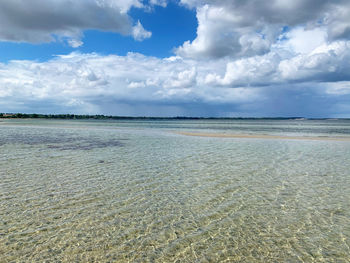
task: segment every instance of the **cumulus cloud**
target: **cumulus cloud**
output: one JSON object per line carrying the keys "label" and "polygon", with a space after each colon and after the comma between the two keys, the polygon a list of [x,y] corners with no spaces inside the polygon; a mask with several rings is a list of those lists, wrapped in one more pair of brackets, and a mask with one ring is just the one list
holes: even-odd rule
{"label": "cumulus cloud", "polygon": [[307,53],[312,52],[316,48],[322,45],[327,42],[327,31],[323,28],[316,28],[308,29],[301,27],[296,27],[285,33],[283,36],[286,39],[280,43],[280,47],[295,53]]}
{"label": "cumulus cloud", "polygon": [[[100,109],[96,112],[107,112],[106,105],[110,105],[142,103],[148,103],[154,105],[170,105],[200,103],[227,103],[247,101],[252,101],[254,90],[248,92],[244,88],[235,90],[223,88],[219,92],[213,87],[202,85],[204,76],[211,70],[216,67],[214,62],[210,65],[202,65],[190,60],[147,57],[140,54],[130,53],[126,56],[102,56],[95,54],[85,54],[73,53],[69,55],[60,56],[48,62],[14,61],[0,66],[0,104],[4,105],[8,102],[20,101],[25,104],[35,101],[51,102],[51,107],[58,109],[68,109],[72,107],[80,112],[88,112],[90,108]],[[118,114],[118,110],[112,113]]]}
{"label": "cumulus cloud", "polygon": [[[202,58],[215,58],[227,56],[238,58],[252,56],[261,55],[269,52],[276,39],[284,30],[298,26],[300,29],[298,42],[302,36],[302,30],[311,30],[317,28],[314,32],[321,31],[326,32],[326,36],[330,41],[342,39],[348,39],[350,36],[350,5],[349,1],[341,0],[313,0],[309,1],[297,0],[293,1],[285,0],[273,0],[268,2],[257,0],[244,1],[236,0],[181,0],[181,3],[187,7],[196,9],[198,22],[197,37],[193,40],[186,41],[183,45],[177,48],[176,53],[182,56],[199,59]],[[305,45],[300,42],[300,47]],[[308,39],[304,39],[305,44]]]}
{"label": "cumulus cloud", "polygon": [[144,29],[139,20],[136,25],[133,27],[132,34],[135,40],[140,41],[151,37],[152,33]]}
{"label": "cumulus cloud", "polygon": [[237,16],[237,10],[236,12],[224,6],[213,6],[205,5],[197,8],[197,18],[198,22],[197,35],[196,39],[191,42],[187,41],[180,47],[176,50],[177,54],[184,57],[198,58],[215,58],[227,56],[239,57],[263,54],[268,51],[271,43],[270,34],[262,24],[255,30],[252,26],[246,25],[240,26],[239,23],[245,23],[242,21],[241,15]]}
{"label": "cumulus cloud", "polygon": [[67,39],[69,44],[73,47],[77,47],[83,44],[81,40],[84,30],[93,29],[119,33],[125,35],[132,35],[137,41],[151,36],[150,32],[146,32],[139,21],[135,26],[127,12],[132,7],[143,8],[142,2],[138,0],[78,0],[74,1],[66,0],[44,0],[34,0],[28,1],[18,0],[4,1],[0,1],[0,41],[26,42],[35,43],[50,42],[59,39]]}
{"label": "cumulus cloud", "polygon": [[[9,111],[32,111],[40,105],[43,112],[64,112],[116,114],[123,115],[159,115],[246,116],[324,116],[333,117],[350,115],[350,107],[346,106],[350,98],[350,41],[349,26],[350,2],[343,0],[293,0],[274,0],[267,2],[255,0],[181,0],[180,4],[196,11],[198,22],[197,35],[195,39],[187,41],[175,50],[174,57],[159,58],[133,53],[123,56],[74,53],[60,56],[46,62],[28,61],[11,61],[7,64],[0,64],[0,106]],[[140,21],[133,23],[127,12],[132,7],[144,7],[145,2],[134,0],[115,1],[111,0],[96,0],[76,1],[68,11],[63,9],[69,0],[56,1],[50,0],[38,9],[32,10],[27,1],[19,6],[27,6],[34,15],[21,9],[14,10],[14,2],[5,1],[0,4],[0,40],[37,42],[50,41],[56,37],[65,39],[73,46],[77,47],[83,44],[81,38],[84,29],[90,28],[130,35],[140,41],[151,36],[151,32],[144,29]],[[148,4],[166,6],[167,0],[150,0]],[[78,9],[87,15],[83,18],[73,16]],[[55,6],[49,17],[41,16]]]}
{"label": "cumulus cloud", "polygon": [[341,82],[333,83],[327,83],[327,85],[325,85],[326,89],[326,93],[332,95],[350,95],[350,81],[339,81]]}
{"label": "cumulus cloud", "polygon": [[315,49],[311,53],[305,54],[301,54],[292,58],[281,61],[278,67],[278,71],[283,79],[287,81],[299,80],[297,81],[316,80],[322,82],[332,81],[333,82],[350,80],[350,41],[337,41],[327,45],[327,44],[322,45]]}
{"label": "cumulus cloud", "polygon": [[[262,113],[265,105],[273,100],[293,98],[286,96],[298,90],[301,94],[307,91],[310,100],[313,95],[321,99],[326,97],[337,98],[344,95],[349,96],[350,67],[348,62],[350,58],[350,41],[338,41],[333,43],[322,45],[310,52],[290,57],[276,51],[264,55],[237,59],[224,58],[205,62],[178,57],[160,58],[150,57],[135,53],[130,53],[126,56],[87,54],[74,53],[57,57],[47,62],[15,61],[0,65],[0,103],[4,109],[19,103],[26,105],[36,102],[50,102],[49,107],[61,112],[65,109],[72,109],[76,112],[88,113],[92,111],[103,113],[124,114],[139,114],[145,110],[138,107],[147,105],[153,109],[151,115],[182,113],[183,115],[190,114],[192,108],[201,108],[205,114],[205,108],[216,104],[215,114],[222,115],[255,111]],[[159,111],[162,106],[165,112]],[[277,98],[274,93],[280,94]],[[173,110],[166,111],[169,107]]]}
{"label": "cumulus cloud", "polygon": [[164,7],[168,6],[167,5],[167,0],[150,0],[150,3],[153,5],[158,5]]}
{"label": "cumulus cloud", "polygon": [[350,80],[350,65],[348,61],[350,61],[350,41],[338,41],[328,44],[322,44],[308,53],[299,53],[292,57],[290,53],[286,53],[275,51],[261,56],[257,56],[233,60],[226,63],[226,69],[224,75],[219,75],[213,72],[208,74],[205,79],[205,83],[209,85],[216,85],[236,87],[245,86],[265,86],[286,84],[312,81],[317,82],[329,82],[346,81]]}

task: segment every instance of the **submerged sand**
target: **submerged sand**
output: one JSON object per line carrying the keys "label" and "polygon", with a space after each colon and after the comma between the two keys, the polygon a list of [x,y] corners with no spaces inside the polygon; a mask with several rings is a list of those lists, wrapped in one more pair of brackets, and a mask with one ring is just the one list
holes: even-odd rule
{"label": "submerged sand", "polygon": [[174,132],[177,134],[189,136],[205,137],[226,138],[238,138],[259,139],[275,139],[296,140],[307,140],[328,141],[350,141],[350,137],[330,137],[302,136],[284,136],[276,135],[254,134],[234,134],[212,133],[207,133],[185,132]]}

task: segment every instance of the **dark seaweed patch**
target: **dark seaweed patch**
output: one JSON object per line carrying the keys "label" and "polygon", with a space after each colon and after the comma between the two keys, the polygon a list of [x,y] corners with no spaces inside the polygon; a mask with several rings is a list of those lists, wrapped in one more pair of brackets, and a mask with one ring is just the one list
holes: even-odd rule
{"label": "dark seaweed patch", "polygon": [[87,137],[83,138],[77,134],[28,134],[19,133],[15,134],[9,134],[6,136],[0,136],[0,146],[7,144],[19,144],[32,146],[37,145],[46,145],[46,147],[50,149],[67,150],[90,150],[99,148],[114,147],[122,147],[125,145],[120,141],[124,139],[103,139],[96,137]]}
{"label": "dark seaweed patch", "polygon": [[89,150],[101,148],[112,147],[122,147],[125,145],[118,140],[110,140],[104,141],[100,140],[86,141],[88,140],[84,141],[78,141],[74,143],[68,144],[67,144],[47,145],[47,147],[51,149],[66,150]]}
{"label": "dark seaweed patch", "polygon": [[61,134],[57,134],[56,136],[52,136],[43,134],[36,135],[32,134],[28,134],[18,133],[16,134],[8,134],[10,135],[0,137],[0,144],[17,144],[34,145],[43,144],[68,143],[73,142],[77,140],[78,139],[74,137]]}

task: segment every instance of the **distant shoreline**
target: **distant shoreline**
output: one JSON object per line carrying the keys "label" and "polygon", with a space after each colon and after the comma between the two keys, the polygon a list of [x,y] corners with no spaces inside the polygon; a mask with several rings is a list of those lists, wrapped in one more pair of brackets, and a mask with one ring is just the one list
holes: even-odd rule
{"label": "distant shoreline", "polygon": [[294,117],[188,117],[184,116],[168,117],[153,117],[139,116],[135,117],[129,116],[123,116],[101,115],[88,115],[66,114],[39,114],[9,113],[0,113],[0,119],[67,119],[74,120],[72,119],[91,120],[339,120],[350,120],[350,118],[316,118]]}

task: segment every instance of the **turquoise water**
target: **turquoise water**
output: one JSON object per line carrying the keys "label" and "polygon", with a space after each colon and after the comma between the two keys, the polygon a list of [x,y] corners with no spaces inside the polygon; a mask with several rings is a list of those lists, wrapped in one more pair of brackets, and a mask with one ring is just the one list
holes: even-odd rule
{"label": "turquoise water", "polygon": [[255,120],[114,121],[1,120],[0,128],[0,262],[290,262],[350,262],[350,142],[346,141],[192,137],[176,134],[183,131],[200,133],[285,135],[289,136],[350,137],[350,120],[326,120],[322,121],[294,120],[283,121]]}

